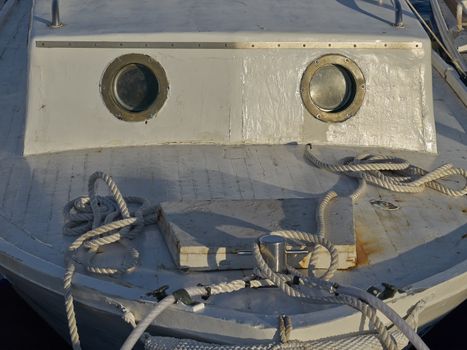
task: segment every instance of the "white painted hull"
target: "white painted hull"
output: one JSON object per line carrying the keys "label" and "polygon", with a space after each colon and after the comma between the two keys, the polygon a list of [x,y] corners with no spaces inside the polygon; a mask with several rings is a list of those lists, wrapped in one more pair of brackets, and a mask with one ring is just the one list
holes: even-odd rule
{"label": "white painted hull", "polygon": [[[430,0],[433,11],[434,18],[442,40],[451,57],[452,57],[456,60],[457,66],[462,72],[467,72],[467,53],[459,51],[459,46],[465,45],[467,38],[467,34],[465,29],[460,30],[457,27],[457,23],[456,16],[452,13],[445,0]],[[463,11],[465,19],[465,8]]]}

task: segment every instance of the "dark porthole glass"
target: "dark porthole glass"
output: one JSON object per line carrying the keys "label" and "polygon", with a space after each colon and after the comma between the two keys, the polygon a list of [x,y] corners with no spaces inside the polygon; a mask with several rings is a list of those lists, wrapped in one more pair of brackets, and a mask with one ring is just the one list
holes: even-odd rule
{"label": "dark porthole glass", "polygon": [[132,53],[120,56],[114,59],[105,69],[99,87],[103,101],[109,111],[118,119],[129,122],[139,122],[146,121],[156,116],[162,108],[168,97],[169,87],[169,83],[164,69],[160,63],[150,56],[141,54]]}
{"label": "dark porthole glass", "polygon": [[128,111],[135,113],[141,112],[147,110],[156,100],[159,93],[159,84],[157,78],[151,69],[142,64],[136,63],[125,65],[117,74],[114,81],[114,95],[117,101],[122,107]]}

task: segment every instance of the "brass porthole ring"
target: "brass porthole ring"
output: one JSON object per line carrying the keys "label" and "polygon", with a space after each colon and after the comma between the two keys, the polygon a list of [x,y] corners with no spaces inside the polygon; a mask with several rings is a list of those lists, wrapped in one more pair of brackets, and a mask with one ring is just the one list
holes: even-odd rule
{"label": "brass porthole ring", "polygon": [[337,54],[329,54],[320,57],[309,64],[302,77],[300,87],[301,97],[304,105],[308,112],[317,119],[327,122],[342,122],[350,118],[356,114],[363,103],[366,90],[366,85],[365,78],[361,70],[356,63],[349,58],[345,56]]}
{"label": "brass porthole ring", "polygon": [[124,55],[115,59],[106,69],[101,80],[100,91],[105,105],[112,114],[119,119],[130,122],[144,121],[154,117],[161,108],[167,99],[169,86],[166,74],[160,63],[147,55],[133,53]]}

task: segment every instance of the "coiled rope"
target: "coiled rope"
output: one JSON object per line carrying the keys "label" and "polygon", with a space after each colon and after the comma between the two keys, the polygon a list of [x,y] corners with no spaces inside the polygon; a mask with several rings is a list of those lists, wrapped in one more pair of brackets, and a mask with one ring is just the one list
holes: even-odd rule
{"label": "coiled rope", "polygon": [[[80,197],[68,203],[64,208],[65,223],[63,233],[69,236],[79,236],[68,248],[65,258],[64,294],[66,313],[72,346],[74,350],[81,349],[77,325],[72,292],[72,281],[76,268],[76,264],[84,265],[89,272],[97,274],[108,275],[131,272],[136,268],[139,258],[139,252],[131,246],[129,241],[142,231],[144,226],[156,223],[158,207],[150,206],[148,201],[137,197],[123,197],[116,184],[110,176],[101,172],[96,172],[90,178],[88,184],[88,196]],[[100,248],[113,243],[119,243],[127,249],[128,256],[120,266],[99,266],[94,263],[94,257]],[[111,197],[105,197],[97,195],[98,181],[103,181],[111,192]],[[87,249],[90,257],[88,262],[80,262],[76,253],[82,247]],[[129,204],[140,206],[137,210],[131,213],[128,207]]]}

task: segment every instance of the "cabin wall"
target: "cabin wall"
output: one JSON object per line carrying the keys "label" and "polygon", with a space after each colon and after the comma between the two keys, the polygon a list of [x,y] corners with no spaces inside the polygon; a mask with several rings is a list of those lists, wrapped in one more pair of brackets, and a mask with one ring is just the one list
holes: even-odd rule
{"label": "cabin wall", "polygon": [[[165,49],[48,48],[36,47],[33,39],[30,50],[28,105],[24,155],[78,149],[180,143],[255,144],[274,144],[291,142],[356,146],[371,146],[431,152],[436,153],[436,137],[433,110],[431,78],[431,48],[428,39],[419,48],[405,49]],[[156,117],[146,122],[127,122],[116,119],[107,109],[101,97],[99,86],[104,70],[115,58],[128,53],[141,53],[151,56],[164,67],[169,83],[169,93],[167,101]],[[329,53],[346,55],[357,63],[365,75],[367,88],[363,105],[357,114],[345,122],[332,124],[320,121],[311,116],[304,107],[300,95],[300,80],[308,64],[318,57]]]}

